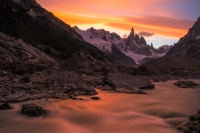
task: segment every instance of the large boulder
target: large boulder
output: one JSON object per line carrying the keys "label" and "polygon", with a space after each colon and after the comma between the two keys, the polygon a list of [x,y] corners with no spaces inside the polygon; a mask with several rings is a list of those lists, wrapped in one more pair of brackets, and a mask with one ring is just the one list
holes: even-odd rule
{"label": "large boulder", "polygon": [[4,103],[0,105],[0,110],[8,110],[13,108],[8,104],[8,103]]}
{"label": "large boulder", "polygon": [[24,104],[23,106],[22,104],[21,114],[26,114],[32,116],[39,116],[43,114],[44,112],[45,114],[45,111],[42,106],[41,106],[37,104]]}
{"label": "large boulder", "polygon": [[141,94],[146,94],[140,89],[152,89],[156,86],[153,84],[148,80],[138,77],[122,73],[113,73],[108,75],[103,79],[103,83],[102,88],[104,90],[114,90],[118,92],[132,93]]}
{"label": "large boulder", "polygon": [[197,87],[200,85],[191,80],[178,80],[178,81],[173,84],[182,88],[190,88]]}

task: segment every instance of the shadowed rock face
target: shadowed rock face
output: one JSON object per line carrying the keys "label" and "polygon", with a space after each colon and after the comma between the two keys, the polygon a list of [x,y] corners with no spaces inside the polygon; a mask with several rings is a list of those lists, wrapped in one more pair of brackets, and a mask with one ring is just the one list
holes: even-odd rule
{"label": "shadowed rock face", "polygon": [[[70,59],[76,62],[81,61],[77,64],[82,64],[81,56],[79,56],[79,59],[72,59],[79,53],[83,53],[84,56],[98,57],[94,59],[102,60],[105,59],[104,53],[95,47],[88,43],[84,41],[80,35],[69,25],[59,19],[50,12],[43,8],[34,0],[0,0],[0,32],[5,35],[10,37],[17,41],[22,40],[28,44],[51,56],[53,58],[57,60],[61,60],[68,61],[71,63]],[[0,44],[1,47],[4,44]]]}
{"label": "shadowed rock face", "polygon": [[147,56],[157,54],[157,50],[152,46],[154,45],[149,46],[148,44],[147,46],[146,39],[145,41],[144,37],[141,36],[141,37],[138,35],[134,33],[134,29],[132,27],[131,32],[128,37],[125,43],[125,47],[124,50],[125,52],[130,51],[131,51],[137,54],[141,55],[145,55]]}
{"label": "shadowed rock face", "polygon": [[45,114],[45,110],[42,108],[43,107],[37,104],[24,104],[23,106],[22,104],[21,114],[26,114],[32,116],[39,116],[43,114],[44,112]]}
{"label": "shadowed rock face", "polygon": [[112,45],[111,48],[111,52],[106,52],[109,58],[115,62],[124,66],[132,66],[136,65],[135,61],[129,57],[127,56],[122,52],[120,50],[116,45]]}
{"label": "shadowed rock face", "polygon": [[192,28],[189,29],[188,33],[175,44],[174,47],[171,48],[167,54],[168,55],[174,55],[178,56],[187,57],[194,59],[200,60],[200,44],[199,46],[200,42],[200,16],[197,21],[195,23]]}
{"label": "shadowed rock face", "polygon": [[102,88],[103,90],[107,90],[112,89],[119,92],[132,93],[140,94],[144,94],[146,93],[139,89],[152,89],[156,86],[149,81],[148,80],[137,77],[131,75],[120,73],[113,73],[104,78]]}

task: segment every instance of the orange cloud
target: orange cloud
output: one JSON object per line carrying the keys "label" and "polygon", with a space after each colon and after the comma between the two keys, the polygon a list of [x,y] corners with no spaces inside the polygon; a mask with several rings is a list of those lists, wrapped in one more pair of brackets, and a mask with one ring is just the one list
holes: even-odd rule
{"label": "orange cloud", "polygon": [[132,23],[107,23],[109,24],[105,24],[112,27],[119,28],[125,30],[130,30],[130,27],[135,27],[133,28],[137,31],[155,32],[154,33],[156,34],[166,36],[174,37],[179,38],[185,35],[186,32],[187,34],[187,30],[178,29],[166,27],[157,26],[149,25],[142,24]]}
{"label": "orange cloud", "polygon": [[89,17],[81,16],[73,15],[65,14],[57,12],[53,12],[55,16],[59,17],[62,20],[68,24],[72,25],[87,24],[91,24],[106,23],[104,24],[109,23],[116,22],[120,21],[118,22],[124,21],[124,19],[120,17],[109,16],[109,18],[101,18]]}
{"label": "orange cloud", "polygon": [[104,19],[87,17],[70,15],[58,13],[54,13],[54,14],[68,24],[73,25],[78,25],[76,26],[83,24],[91,25],[94,24],[102,23],[105,25],[119,29],[125,30],[129,32],[132,26],[138,33],[140,31],[153,32],[153,33],[161,35],[174,37],[179,38],[185,35],[186,32],[187,34],[188,29],[185,27],[190,27],[193,23],[193,21],[176,19],[164,18],[154,18],[156,17],[149,18],[151,17],[143,18],[121,18],[121,20],[119,16],[119,19],[115,18],[113,20],[110,16],[110,19]]}
{"label": "orange cloud", "polygon": [[118,29],[125,30],[129,32],[132,26],[136,32],[143,31],[148,32],[152,32],[158,35],[162,35],[167,36],[179,38],[185,35],[190,27],[193,25],[194,21],[190,19],[191,14],[198,13],[199,7],[193,5],[198,5],[199,2],[195,4],[196,3],[186,0],[148,0],[150,1],[143,0],[137,1],[139,0],[100,0],[102,1],[96,0],[59,0],[59,2],[54,0],[35,0],[45,8],[54,13],[58,17],[68,24],[73,25],[87,25],[92,27],[94,23],[95,24],[99,24],[111,27]]}

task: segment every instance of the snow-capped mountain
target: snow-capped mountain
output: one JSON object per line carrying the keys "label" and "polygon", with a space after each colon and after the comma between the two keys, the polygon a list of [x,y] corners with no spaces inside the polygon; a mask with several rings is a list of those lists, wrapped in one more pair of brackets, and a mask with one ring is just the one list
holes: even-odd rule
{"label": "snow-capped mountain", "polygon": [[110,33],[109,31],[105,31],[104,29],[97,30],[92,27],[86,30],[85,31],[80,29],[76,26],[74,28],[76,32],[80,34],[83,38],[86,41],[92,44],[97,47],[101,50],[105,52],[107,51],[111,52],[112,43],[113,44],[115,44],[118,48],[122,47],[125,41],[125,39],[122,39],[118,34],[114,33]]}
{"label": "snow-capped mountain", "polygon": [[120,65],[131,66],[136,65],[135,61],[131,58],[125,55],[119,48],[119,47],[123,45],[125,40],[120,37],[120,36],[115,33],[110,33],[109,31],[105,31],[104,29],[97,30],[92,27],[92,28],[86,30],[86,31],[79,29],[76,25],[74,28],[76,32],[80,34],[83,38],[86,41],[92,44],[98,48],[106,53],[110,59],[117,63],[122,64]]}
{"label": "snow-capped mountain", "polygon": [[[149,45],[147,45],[145,38],[134,33],[134,29],[132,28],[128,38],[121,38],[118,34],[114,33],[110,33],[110,32],[103,29],[99,29],[99,30],[93,28],[93,27],[86,30],[85,31],[80,29],[76,26],[74,28],[76,32],[80,34],[83,38],[86,41],[92,44],[101,50],[108,54],[111,54],[116,57],[116,55],[114,55],[113,49],[118,49],[118,53],[120,52],[125,55],[123,57],[127,56],[128,57],[129,57],[137,63],[135,64],[141,64],[150,60],[154,58],[157,58],[165,55],[166,53],[167,52],[163,52],[163,53],[153,47],[153,44]],[[118,55],[118,59],[120,58]]]}
{"label": "snow-capped mountain", "polygon": [[143,55],[147,56],[156,55],[156,50],[153,46],[153,44],[150,45],[152,46],[147,45],[146,41],[143,37],[138,35],[134,33],[134,29],[132,27],[131,32],[128,37],[125,43],[123,51],[126,52],[134,52],[136,54]]}
{"label": "snow-capped mountain", "polygon": [[146,40],[145,41],[144,37],[140,36],[134,32],[134,29],[132,28],[130,33],[128,37],[125,42],[124,47],[122,50],[125,54],[135,60],[137,64],[142,64],[151,60],[155,58],[157,58],[165,55],[166,53],[165,51],[161,52],[159,52],[159,50],[153,47],[153,44],[149,45],[147,45]]}

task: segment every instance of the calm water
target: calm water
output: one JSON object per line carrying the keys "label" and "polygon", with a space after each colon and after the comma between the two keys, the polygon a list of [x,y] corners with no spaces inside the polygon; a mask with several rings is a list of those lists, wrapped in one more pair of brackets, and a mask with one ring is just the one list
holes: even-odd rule
{"label": "calm water", "polygon": [[156,87],[154,90],[145,91],[149,94],[147,95],[127,94],[103,91],[98,90],[99,94],[97,95],[102,99],[98,101],[91,100],[89,97],[83,97],[89,99],[84,101],[76,100],[55,101],[51,103],[44,100],[38,101],[32,101],[40,104],[49,111],[44,117],[33,118],[26,116],[20,115],[20,110],[22,103],[12,104],[15,110],[9,111],[0,111],[0,133],[180,133],[173,126],[183,121],[187,120],[190,115],[197,112],[200,108],[200,89],[185,89],[179,88],[173,85],[174,81],[164,83],[164,82],[159,83],[155,83]]}

